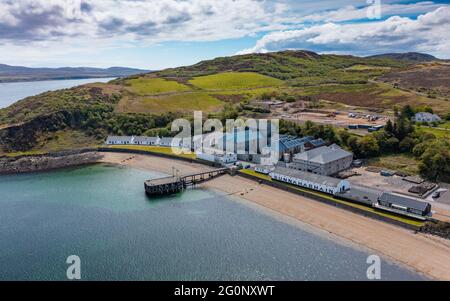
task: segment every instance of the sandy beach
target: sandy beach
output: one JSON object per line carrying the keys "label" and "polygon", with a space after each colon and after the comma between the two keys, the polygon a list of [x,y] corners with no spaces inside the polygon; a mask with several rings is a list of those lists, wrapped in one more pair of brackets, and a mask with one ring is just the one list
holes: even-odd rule
{"label": "sandy beach", "polygon": [[[226,175],[203,184],[203,187],[217,190],[229,195],[232,195],[298,220],[319,229],[372,250],[376,254],[380,255],[400,263],[433,279],[440,280],[450,280],[450,241],[436,237],[419,233],[369,218],[310,199],[258,183],[238,176],[233,177]],[[208,170],[209,167],[199,164],[150,156],[113,153],[103,153],[103,157],[100,162],[127,166],[135,168],[157,171],[172,174],[172,167],[179,169],[184,174]]]}

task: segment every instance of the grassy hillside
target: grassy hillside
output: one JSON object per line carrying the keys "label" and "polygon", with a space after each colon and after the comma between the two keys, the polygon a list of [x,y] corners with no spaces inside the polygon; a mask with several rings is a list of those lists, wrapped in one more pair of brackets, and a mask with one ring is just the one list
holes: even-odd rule
{"label": "grassy hillside", "polygon": [[[226,57],[201,62],[192,66],[169,69],[145,75],[137,75],[103,84],[91,84],[75,88],[45,93],[24,99],[0,111],[0,145],[3,152],[32,151],[95,145],[109,134],[125,135],[168,134],[167,129],[173,119],[187,114],[191,115],[193,110],[201,110],[219,117],[228,116],[266,116],[272,112],[265,107],[259,107],[255,104],[265,100],[275,99],[283,101],[285,107],[302,107],[325,110],[368,110],[391,114],[393,107],[408,104],[415,106],[431,107],[434,111],[442,114],[450,112],[450,102],[441,97],[435,97],[410,89],[411,87],[430,86],[434,78],[438,79],[439,87],[445,86],[447,73],[426,71],[431,65],[387,58],[363,58],[350,56],[322,55],[306,51],[284,51],[284,52]],[[439,65],[439,70],[448,68]]]}
{"label": "grassy hillside", "polygon": [[127,97],[122,99],[117,108],[118,112],[136,113],[140,112],[147,113],[179,112],[181,113],[196,110],[201,110],[205,112],[215,112],[220,111],[223,107],[223,102],[206,93],[196,92],[191,93],[175,94],[161,96],[145,97]]}
{"label": "grassy hillside", "polygon": [[132,79],[125,81],[128,91],[137,95],[148,95],[164,93],[172,92],[176,92],[187,91],[191,90],[190,88],[175,81],[172,81],[160,78],[148,77],[142,77],[138,78]]}
{"label": "grassy hillside", "polygon": [[262,87],[278,86],[284,84],[281,80],[251,72],[226,72],[222,73],[212,75],[196,77],[188,82],[201,89],[208,90],[225,90],[248,89]]}
{"label": "grassy hillside", "polygon": [[[396,68],[408,66],[409,63],[388,59],[372,59],[349,56],[325,55],[319,55],[313,52],[305,51],[285,51],[281,52],[262,54],[251,54],[238,56],[217,58],[213,60],[201,62],[192,66],[169,69],[158,72],[158,75],[164,77],[184,77],[188,78],[225,72],[254,72],[283,80],[304,78],[305,82],[310,77],[313,81],[313,85],[319,78],[327,83],[327,78],[331,81],[335,81],[338,76],[350,77],[345,80],[347,81],[352,78],[357,81],[366,76],[359,74],[355,74],[345,71],[346,68],[356,65],[364,65],[382,67],[394,67]],[[331,74],[336,78],[331,78]]]}
{"label": "grassy hillside", "polygon": [[431,98],[445,98],[450,101],[450,64],[446,63],[431,63],[427,64],[422,64],[413,66],[409,68],[406,68],[385,74],[378,79],[382,81],[393,85],[402,89],[410,90]]}

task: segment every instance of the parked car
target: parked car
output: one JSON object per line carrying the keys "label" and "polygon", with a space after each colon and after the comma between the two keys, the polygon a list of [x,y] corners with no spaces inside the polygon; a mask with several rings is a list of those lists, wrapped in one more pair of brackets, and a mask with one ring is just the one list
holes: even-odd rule
{"label": "parked car", "polygon": [[438,198],[440,197],[440,192],[437,191],[432,194],[432,198],[435,198],[433,199]]}

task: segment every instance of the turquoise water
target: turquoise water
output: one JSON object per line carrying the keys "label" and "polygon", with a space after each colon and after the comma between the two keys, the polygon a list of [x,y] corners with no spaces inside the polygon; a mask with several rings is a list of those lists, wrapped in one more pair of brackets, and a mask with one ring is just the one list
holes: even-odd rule
{"label": "turquoise water", "polygon": [[[244,203],[207,190],[193,190],[168,198],[153,200],[146,198],[143,187],[143,181],[161,174],[103,165],[85,167],[38,174],[0,176],[0,280],[66,280],[66,258],[70,255],[78,255],[81,260],[81,275],[83,280],[366,280],[367,259],[368,253],[361,249],[339,243],[302,226],[287,222]],[[421,276],[399,266],[382,261],[381,274],[383,280],[421,280]]]}
{"label": "turquoise water", "polygon": [[89,83],[98,82],[107,82],[115,78],[95,78],[93,79],[82,79],[60,80],[52,80],[40,81],[26,82],[0,83],[0,109],[8,106],[19,100],[27,97],[36,95],[44,92],[62,89],[69,88]]}

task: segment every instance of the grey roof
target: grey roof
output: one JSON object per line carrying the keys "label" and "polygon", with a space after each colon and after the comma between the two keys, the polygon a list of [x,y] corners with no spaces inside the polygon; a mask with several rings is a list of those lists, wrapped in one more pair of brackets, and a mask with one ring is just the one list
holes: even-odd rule
{"label": "grey roof", "polygon": [[338,160],[352,155],[352,153],[346,151],[341,148],[335,144],[329,146],[324,146],[317,148],[295,155],[294,159],[314,162],[317,163],[324,164]]}
{"label": "grey roof", "polygon": [[262,165],[258,164],[260,165],[255,165],[255,168],[260,168],[264,169],[273,170],[275,169],[275,166],[273,165]]}
{"label": "grey roof", "polygon": [[358,201],[369,201],[372,203],[377,203],[379,198],[383,193],[383,191],[378,190],[362,186],[352,184],[349,190],[347,190],[344,194],[344,196],[348,197],[350,199]]}
{"label": "grey roof", "polygon": [[159,137],[152,137],[140,136],[136,136],[134,140],[134,142],[153,142],[151,141],[156,142],[158,138]]}
{"label": "grey roof", "polygon": [[326,144],[326,143],[323,139],[319,138],[320,139],[315,139],[308,142],[310,143],[315,147],[322,146]]}
{"label": "grey roof", "polygon": [[415,114],[415,117],[418,118],[418,117],[423,118],[441,119],[440,118],[438,115],[427,112],[419,112]]}
{"label": "grey roof", "polygon": [[322,184],[327,186],[338,187],[339,185],[343,180],[326,176],[311,173],[293,169],[281,167],[277,166],[273,172],[275,173],[300,179],[319,184]]}
{"label": "grey roof", "polygon": [[312,140],[313,138],[308,136],[304,137],[298,137],[287,135],[280,135],[279,138],[280,147],[280,151],[283,151],[289,149],[300,147],[306,143],[307,142]]}
{"label": "grey roof", "polygon": [[382,201],[386,201],[392,204],[395,204],[403,206],[410,208],[413,208],[418,210],[425,211],[430,204],[426,202],[419,201],[409,197],[391,193],[386,192],[381,195],[380,200]]}
{"label": "grey roof", "polygon": [[124,140],[132,141],[130,140],[134,137],[130,136],[108,136],[107,139],[107,141],[126,141]]}

